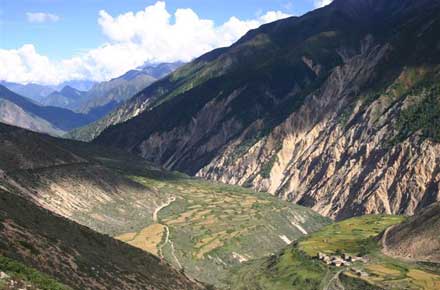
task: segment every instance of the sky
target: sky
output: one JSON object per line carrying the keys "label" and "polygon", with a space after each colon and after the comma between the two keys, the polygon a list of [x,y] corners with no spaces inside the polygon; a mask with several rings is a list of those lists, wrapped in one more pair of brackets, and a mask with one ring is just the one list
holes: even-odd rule
{"label": "sky", "polygon": [[12,82],[26,83],[55,84],[69,80],[88,80],[101,81],[116,77],[146,62],[152,63],[182,61],[188,61],[215,48],[231,45],[248,31],[266,23],[291,16],[298,16],[316,8],[329,4],[332,0],[0,0],[0,79]]}

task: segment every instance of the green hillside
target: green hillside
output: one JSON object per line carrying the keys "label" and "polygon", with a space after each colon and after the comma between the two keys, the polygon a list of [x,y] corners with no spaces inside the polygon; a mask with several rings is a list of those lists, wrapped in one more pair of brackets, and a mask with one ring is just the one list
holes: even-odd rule
{"label": "green hillside", "polygon": [[38,289],[43,290],[70,290],[71,288],[62,284],[58,282],[52,278],[32,268],[28,267],[23,264],[12,259],[10,259],[0,255],[0,270],[3,274],[4,277],[0,278],[0,290],[8,290],[14,285],[19,288],[26,287],[23,289],[36,290]]}
{"label": "green hillside", "polygon": [[[398,216],[380,216],[366,216],[350,219],[324,227],[319,231],[301,239],[297,243],[274,255],[269,258],[251,262],[236,270],[231,289],[243,290],[248,289],[265,289],[276,290],[299,289],[303,290],[334,289],[417,289],[435,290],[440,286],[440,265],[413,262],[395,259],[381,254],[381,239],[376,237],[387,228],[406,219]],[[318,253],[340,256],[344,254],[363,257],[366,261],[357,261],[348,266],[338,267],[328,265],[316,258]]]}

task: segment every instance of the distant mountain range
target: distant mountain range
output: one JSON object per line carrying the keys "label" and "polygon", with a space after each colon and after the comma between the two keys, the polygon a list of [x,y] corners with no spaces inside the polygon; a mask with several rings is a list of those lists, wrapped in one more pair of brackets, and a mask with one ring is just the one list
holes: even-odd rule
{"label": "distant mountain range", "polygon": [[66,81],[58,85],[53,87],[55,89],[53,90],[59,91],[63,89],[63,88],[67,86],[75,89],[81,91],[89,91],[92,87],[98,83],[99,82],[87,80],[73,80],[71,81]]}
{"label": "distant mountain range", "polygon": [[[114,109],[122,102],[129,98],[159,78],[164,76],[182,65],[182,62],[151,65],[145,65],[135,70],[130,71],[119,77],[103,83],[96,83],[89,81],[75,81],[67,82],[55,87],[32,84],[23,85],[4,82],[0,82],[0,120],[4,122],[39,132],[43,132],[55,135],[61,135],[73,129],[84,126],[101,118]],[[88,91],[83,91],[76,88],[91,89]],[[61,90],[54,90],[63,86]]]}
{"label": "distant mountain range", "polygon": [[77,106],[86,100],[87,93],[76,89],[70,86],[65,86],[59,91],[55,91],[45,97],[41,99],[39,103],[45,106],[52,106],[70,109],[73,110]]}
{"label": "distant mountain range", "polygon": [[29,98],[42,105],[60,107],[83,113],[87,113],[95,108],[105,106],[112,102],[119,103],[131,97],[155,81],[163,77],[172,72],[183,64],[182,62],[175,62],[173,63],[145,64],[136,69],[129,71],[123,75],[108,81],[99,83],[92,81],[67,81],[55,86],[49,86],[37,84],[22,84],[0,81],[1,85],[18,94]]}
{"label": "distant mountain range", "polygon": [[36,84],[31,83],[29,84],[23,84],[1,81],[0,80],[0,85],[1,85],[7,88],[17,94],[28,98],[34,101],[39,102],[45,97],[49,95],[55,91],[54,87]]}
{"label": "distant mountain range", "polygon": [[49,106],[41,106],[32,101],[13,92],[0,84],[0,100],[2,103],[0,114],[2,122],[41,132],[57,135],[85,125],[100,116],[87,115],[73,112],[69,110],[61,108]]}
{"label": "distant mountain range", "polygon": [[155,65],[147,64],[149,65],[144,65],[134,70],[131,70],[119,77],[106,82],[103,82],[95,85],[91,90],[87,92],[86,97],[87,101],[83,102],[78,109],[79,112],[87,113],[93,108],[105,105],[112,102],[120,103],[130,98],[157,80],[167,75],[183,65],[182,61],[173,63],[163,63]]}

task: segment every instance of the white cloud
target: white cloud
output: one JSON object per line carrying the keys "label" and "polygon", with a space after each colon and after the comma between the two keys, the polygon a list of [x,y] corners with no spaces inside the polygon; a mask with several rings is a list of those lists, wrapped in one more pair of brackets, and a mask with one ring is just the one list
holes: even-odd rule
{"label": "white cloud", "polygon": [[0,49],[0,65],[3,69],[0,72],[0,80],[23,82],[29,82],[37,80],[46,83],[54,83],[58,81],[56,75],[57,73],[53,65],[47,57],[39,55],[36,51],[33,45],[27,45],[21,46],[21,48],[14,50],[6,50]]}
{"label": "white cloud", "polygon": [[0,50],[0,66],[7,69],[0,70],[0,79],[16,82],[56,83],[72,79],[88,79],[100,81],[121,75],[127,71],[146,62],[188,61],[215,48],[232,44],[248,31],[266,23],[290,16],[279,11],[270,11],[251,20],[241,20],[236,17],[232,17],[222,25],[216,25],[212,20],[200,18],[193,9],[178,9],[172,14],[167,10],[165,2],[160,1],[155,4],[147,7],[143,11],[133,12],[113,16],[104,10],[99,11],[98,23],[103,33],[107,38],[107,42],[99,47],[76,56],[59,62],[52,62],[46,57],[38,54],[33,45],[27,45],[15,50]]}
{"label": "white cloud", "polygon": [[333,0],[315,0],[315,7],[318,8],[329,5],[329,4],[333,2]]}
{"label": "white cloud", "polygon": [[33,13],[31,12],[27,12],[26,14],[28,22],[33,23],[55,22],[56,22],[60,20],[60,17],[54,14],[41,12],[37,12]]}

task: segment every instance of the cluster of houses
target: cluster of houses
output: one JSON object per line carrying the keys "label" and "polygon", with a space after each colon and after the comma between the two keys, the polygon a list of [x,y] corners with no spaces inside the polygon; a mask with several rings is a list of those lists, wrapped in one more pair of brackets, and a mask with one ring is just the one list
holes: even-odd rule
{"label": "cluster of houses", "polygon": [[335,255],[331,256],[327,255],[324,253],[319,252],[317,255],[317,258],[325,263],[325,264],[334,266],[339,267],[349,266],[356,261],[365,262],[366,262],[365,259],[366,258],[349,255],[345,253],[341,256]]}
{"label": "cluster of houses", "polygon": [[[358,261],[364,263],[368,260],[364,257],[360,257],[349,255],[345,253],[340,256],[336,255],[334,255],[330,256],[324,253],[319,252],[316,257],[321,261],[328,265],[334,266],[337,267],[347,267],[353,265],[351,264]],[[367,277],[368,275],[369,274],[359,269],[353,268],[351,268],[351,271],[355,273],[357,276],[362,277]]]}

